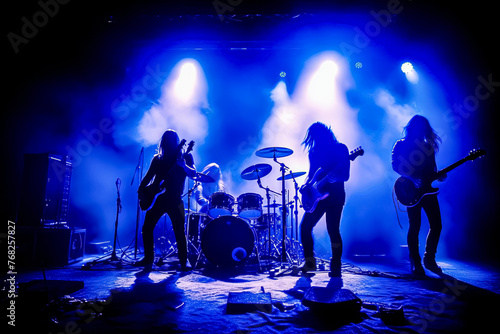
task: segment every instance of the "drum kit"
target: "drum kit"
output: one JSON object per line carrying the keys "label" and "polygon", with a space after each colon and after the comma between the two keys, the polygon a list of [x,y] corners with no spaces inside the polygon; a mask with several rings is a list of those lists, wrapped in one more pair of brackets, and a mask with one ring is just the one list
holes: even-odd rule
{"label": "drum kit", "polygon": [[[198,172],[193,179],[195,185],[187,191],[188,200],[186,232],[187,230],[188,251],[193,267],[197,269],[204,259],[219,267],[232,267],[244,264],[248,258],[255,254],[260,270],[264,267],[271,268],[273,262],[279,262],[282,268],[286,265],[298,265],[303,259],[302,248],[298,240],[298,192],[299,188],[296,179],[306,174],[305,172],[295,172],[277,159],[293,155],[293,150],[282,147],[269,147],[258,150],[255,155],[262,158],[271,159],[280,166],[281,176],[276,180],[281,182],[281,192],[277,192],[263,186],[261,180],[272,172],[272,165],[265,163],[261,163],[250,166],[242,171],[240,175],[243,180],[250,181],[257,181],[258,186],[265,191],[266,204],[263,206],[263,197],[256,193],[244,193],[236,198],[228,193],[220,191],[212,193],[209,199],[208,211],[204,213],[191,211],[190,200],[192,193],[200,183],[211,183],[216,181],[209,176]],[[293,200],[287,202],[285,180],[293,180],[295,191],[295,195]],[[275,198],[271,204],[271,194],[282,199],[281,204],[277,203]]]}

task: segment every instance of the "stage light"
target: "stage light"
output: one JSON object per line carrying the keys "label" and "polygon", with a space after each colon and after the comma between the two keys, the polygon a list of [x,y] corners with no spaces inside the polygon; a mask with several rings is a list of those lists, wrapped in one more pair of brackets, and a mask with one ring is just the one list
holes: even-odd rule
{"label": "stage light", "polygon": [[405,75],[408,81],[413,84],[417,84],[419,81],[419,76],[417,72],[414,68],[412,64],[410,62],[406,62],[402,64],[401,69],[402,71]]}
{"label": "stage light", "polygon": [[407,74],[413,71],[414,71],[413,65],[409,62],[406,62],[402,64],[401,69],[403,73]]}
{"label": "stage light", "polygon": [[181,66],[177,80],[174,86],[175,95],[182,101],[187,101],[192,97],[195,92],[195,90],[197,79],[197,70],[195,65],[191,62],[187,61]]}
{"label": "stage light", "polygon": [[308,87],[307,93],[311,100],[317,103],[322,104],[329,105],[333,102],[332,99],[332,92],[334,91],[335,83],[336,76],[338,72],[338,66],[334,61],[330,60],[324,60],[311,77]]}
{"label": "stage light", "polygon": [[362,68],[363,64],[360,62],[356,62],[355,64],[355,68],[360,69]]}
{"label": "stage light", "polygon": [[279,76],[283,78],[286,77],[286,72],[282,71],[281,71],[279,75]]}

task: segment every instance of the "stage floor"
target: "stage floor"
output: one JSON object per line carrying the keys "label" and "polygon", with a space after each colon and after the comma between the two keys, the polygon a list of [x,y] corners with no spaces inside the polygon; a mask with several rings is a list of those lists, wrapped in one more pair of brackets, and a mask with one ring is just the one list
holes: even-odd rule
{"label": "stage floor", "polygon": [[[409,262],[383,257],[345,259],[341,279],[330,279],[326,271],[317,271],[310,277],[287,275],[271,278],[268,272],[260,273],[251,266],[235,270],[205,269],[184,273],[175,271],[175,264],[169,263],[148,273],[127,264],[119,269],[107,264],[100,264],[83,271],[81,262],[59,269],[45,269],[46,280],[84,281],[84,288],[46,304],[40,301],[42,295],[20,289],[16,314],[17,329],[23,327],[36,328],[38,333],[173,333],[321,333],[325,332],[346,333],[402,333],[483,332],[493,327],[500,312],[500,269],[449,260],[438,261],[445,273],[440,277],[429,272],[426,277],[417,278],[408,274]],[[362,302],[361,311],[351,318],[330,312],[326,315],[312,310],[302,304],[304,293],[311,287],[327,287],[331,289],[350,289]],[[259,311],[240,314],[227,314],[226,307],[229,292],[271,293],[273,307],[271,312]],[[27,282],[43,279],[42,270],[29,270],[18,273],[16,278],[21,287]],[[392,310],[387,317],[382,316],[383,309]],[[402,306],[404,318],[396,310]]]}

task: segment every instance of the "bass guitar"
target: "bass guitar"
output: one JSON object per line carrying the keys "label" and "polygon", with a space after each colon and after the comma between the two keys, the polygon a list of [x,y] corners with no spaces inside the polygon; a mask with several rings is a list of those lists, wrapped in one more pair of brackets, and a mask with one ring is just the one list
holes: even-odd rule
{"label": "bass guitar", "polygon": [[485,151],[481,149],[475,149],[470,151],[468,155],[447,167],[437,172],[430,179],[416,179],[403,176],[399,177],[395,182],[394,187],[394,191],[399,202],[408,207],[412,207],[418,204],[424,196],[439,193],[439,188],[432,187],[432,183],[437,180],[450,171],[468,161],[474,160],[485,155]]}
{"label": "bass guitar", "polygon": [[[305,211],[311,213],[315,210],[319,202],[329,196],[329,192],[323,192],[322,190],[327,183],[331,183],[335,182],[335,178],[334,171],[329,172],[328,174],[319,180],[319,176],[321,173],[321,167],[315,173],[312,179],[301,187],[300,191],[302,195],[302,205]],[[349,157],[350,161],[354,161],[358,156],[362,156],[364,154],[364,150],[360,147],[350,152]]]}
{"label": "bass guitar", "polygon": [[[155,202],[158,196],[162,194],[166,191],[166,187],[164,185],[164,179],[160,180],[156,178],[139,193],[139,205],[142,211],[147,211],[151,209]],[[192,149],[194,145],[194,141],[191,141],[188,146],[185,152],[179,157],[178,161],[184,159],[184,155],[189,153]],[[183,147],[185,146],[186,140],[183,138],[177,148],[178,153],[181,153]],[[173,167],[172,166],[166,175],[169,174]]]}

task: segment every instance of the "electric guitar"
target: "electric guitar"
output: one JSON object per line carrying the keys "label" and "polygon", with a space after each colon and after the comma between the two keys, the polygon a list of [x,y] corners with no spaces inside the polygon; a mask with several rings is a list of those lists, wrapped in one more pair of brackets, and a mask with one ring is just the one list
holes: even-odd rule
{"label": "electric guitar", "polygon": [[394,184],[394,190],[397,198],[400,203],[408,207],[412,207],[418,204],[424,196],[439,193],[439,189],[432,187],[432,183],[450,171],[468,161],[474,160],[485,155],[485,151],[481,149],[475,149],[470,151],[468,155],[447,167],[437,172],[430,179],[415,179],[403,176],[399,177]]}
{"label": "electric guitar", "polygon": [[[162,194],[166,191],[166,187],[164,185],[164,179],[160,180],[157,180],[156,175],[154,181],[145,187],[139,194],[139,205],[142,211],[147,211],[151,209],[155,202],[158,196]],[[192,149],[194,145],[194,141],[191,141],[188,146],[187,150],[177,159],[176,165],[180,160],[184,159],[184,155],[189,153]],[[183,138],[177,148],[178,153],[181,153],[182,149],[187,141]],[[172,166],[166,175],[169,174],[173,167]]]}
{"label": "electric guitar", "polygon": [[[302,195],[302,205],[305,211],[311,213],[315,210],[319,202],[329,196],[329,192],[324,192],[320,189],[324,189],[324,184],[335,182],[335,178],[334,171],[330,172],[320,180],[318,180],[319,176],[321,172],[321,167],[315,173],[312,179],[301,187],[300,191]],[[353,162],[358,156],[362,156],[364,153],[364,151],[360,146],[354,150],[350,152],[349,159]]]}

